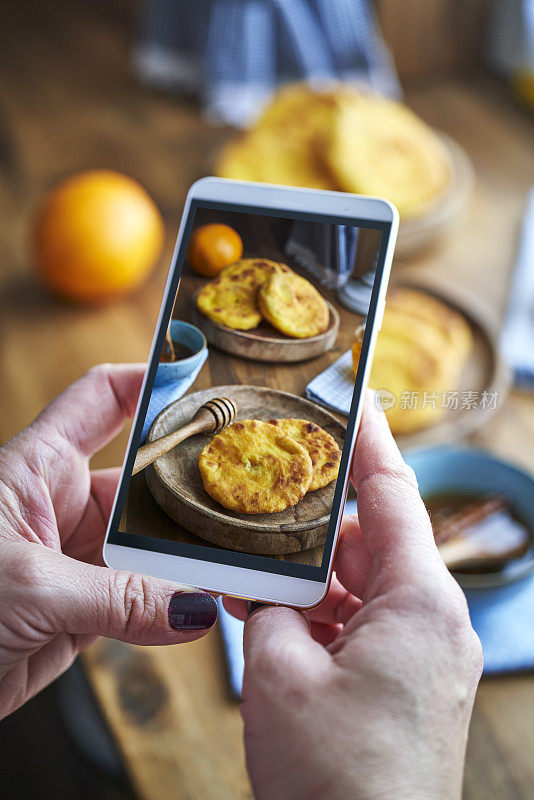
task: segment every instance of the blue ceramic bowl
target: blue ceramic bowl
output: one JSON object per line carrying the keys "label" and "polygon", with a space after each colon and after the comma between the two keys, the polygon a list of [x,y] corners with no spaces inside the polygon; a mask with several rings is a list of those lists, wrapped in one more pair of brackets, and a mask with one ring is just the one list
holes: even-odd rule
{"label": "blue ceramic bowl", "polygon": [[[468,494],[499,494],[507,498],[520,519],[534,532],[534,478],[525,471],[483,451],[464,447],[437,446],[407,450],[403,454],[406,462],[413,468],[418,480],[420,492],[423,498],[442,492],[456,492]],[[458,580],[464,588],[492,588],[518,579],[534,571],[534,541],[525,555],[512,561],[498,572],[479,574],[455,574]]]}
{"label": "blue ceramic bowl", "polygon": [[191,375],[202,362],[207,345],[205,336],[197,327],[187,322],[179,320],[172,320],[170,328],[172,342],[182,344],[192,352],[192,356],[173,362],[161,362],[158,366],[155,382],[159,386],[181,380]]}

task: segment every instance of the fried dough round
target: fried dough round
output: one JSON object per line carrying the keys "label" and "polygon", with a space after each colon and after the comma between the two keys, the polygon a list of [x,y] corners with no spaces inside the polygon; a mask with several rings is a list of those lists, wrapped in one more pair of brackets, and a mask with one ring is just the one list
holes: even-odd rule
{"label": "fried dough round", "polygon": [[300,83],[287,86],[277,92],[251,130],[225,145],[219,157],[215,169],[217,175],[234,179],[262,181],[286,185],[292,185],[331,190],[336,188],[333,178],[316,153],[318,135],[323,129],[341,91],[316,91],[306,84]]}
{"label": "fried dough round", "polygon": [[326,163],[340,188],[345,191],[382,196],[396,204],[402,217],[407,218],[422,214],[450,185],[452,170],[450,157],[444,144],[436,133],[406,106],[379,96],[362,94],[358,97],[341,100],[332,116],[325,131],[323,152]]}
{"label": "fried dough round", "polygon": [[269,423],[276,426],[304,447],[310,455],[313,471],[312,480],[308,492],[324,487],[337,478],[341,456],[341,451],[333,437],[322,428],[314,423],[304,419],[292,418],[269,419]]}
{"label": "fried dough round", "polygon": [[310,487],[313,472],[311,459],[305,447],[273,425],[257,420],[250,419],[236,422],[219,433],[202,450],[199,457],[199,467],[206,492],[215,500],[227,509],[244,514],[256,514],[280,512],[294,505],[303,497]]}
{"label": "fried dough round", "polygon": [[258,326],[261,321],[261,315],[258,309],[256,297],[258,289],[274,272],[290,271],[286,265],[265,259],[255,258],[246,258],[238,261],[222,270],[218,277],[205,285],[201,290],[197,298],[197,306],[202,313],[216,323],[238,330],[249,330]]}
{"label": "fried dough round", "polygon": [[387,311],[399,310],[406,315],[424,321],[433,326],[442,340],[438,346],[440,353],[450,351],[454,364],[463,363],[472,348],[473,340],[470,326],[463,314],[441,300],[423,291],[406,287],[396,287],[388,292]]}
{"label": "fried dough round", "polygon": [[[422,291],[399,286],[390,292],[374,357],[369,386],[378,390],[387,390],[395,399],[395,404],[385,410],[392,432],[399,435],[413,433],[437,423],[445,413],[445,407],[441,400],[442,393],[456,391],[460,374],[472,348],[473,338],[469,324],[462,314],[438,299]],[[356,375],[361,347],[362,334],[360,330],[353,347],[353,368]]]}
{"label": "fried dough round", "polygon": [[275,328],[286,335],[295,338],[305,338],[312,337],[324,332],[328,328],[329,320],[329,310],[324,300],[311,283],[304,278],[293,273],[273,274],[260,288],[257,299],[259,309],[264,318]]}

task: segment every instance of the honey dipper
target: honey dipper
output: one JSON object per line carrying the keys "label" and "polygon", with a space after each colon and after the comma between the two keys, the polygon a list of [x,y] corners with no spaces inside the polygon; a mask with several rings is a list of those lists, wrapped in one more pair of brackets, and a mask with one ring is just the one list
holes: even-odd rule
{"label": "honey dipper", "polygon": [[217,433],[234,421],[237,410],[237,405],[233,400],[226,398],[215,398],[203,404],[197,411],[189,423],[179,429],[140,447],[137,452],[132,472],[133,476],[142,470],[183,441],[191,436],[203,433]]}

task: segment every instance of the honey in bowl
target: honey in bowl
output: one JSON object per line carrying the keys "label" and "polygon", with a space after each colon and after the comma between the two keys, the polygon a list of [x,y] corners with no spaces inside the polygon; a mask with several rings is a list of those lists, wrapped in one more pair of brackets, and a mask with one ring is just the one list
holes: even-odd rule
{"label": "honey in bowl", "polygon": [[163,363],[171,363],[184,360],[194,355],[194,351],[182,342],[173,341],[172,344],[172,351],[167,342],[164,345],[160,361]]}
{"label": "honey in bowl", "polygon": [[172,319],[164,341],[155,380],[155,386],[166,385],[173,382],[181,380],[191,375],[201,367],[207,356],[207,349],[206,340],[202,332],[195,326],[188,322],[182,320]]}
{"label": "honey in bowl", "polygon": [[193,350],[181,342],[173,342],[173,345],[175,357],[174,360],[177,361],[183,360],[190,357],[194,354]]}

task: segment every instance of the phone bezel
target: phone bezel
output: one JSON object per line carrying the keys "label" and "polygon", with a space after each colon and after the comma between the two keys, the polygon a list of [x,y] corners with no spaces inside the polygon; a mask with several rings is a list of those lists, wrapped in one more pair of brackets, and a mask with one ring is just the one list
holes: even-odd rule
{"label": "phone bezel", "polygon": [[[104,562],[110,567],[135,571],[177,582],[200,586],[205,590],[266,602],[308,608],[321,602],[328,589],[349,479],[349,470],[361,414],[363,392],[368,383],[374,348],[381,323],[398,224],[398,211],[386,200],[349,194],[235,181],[216,178],[204,178],[193,184],[187,196],[153,339],[149,360],[135,416],[103,549]],[[330,548],[328,563],[320,566],[324,577],[310,579],[277,571],[287,563],[260,557],[266,563],[260,568],[221,563],[207,558],[211,554],[207,548],[189,546],[193,551],[206,550],[206,558],[169,553],[175,543],[142,535],[118,532],[118,524],[127,488],[140,432],[150,394],[144,395],[147,384],[152,388],[158,361],[154,356],[160,353],[173,304],[168,298],[175,296],[185,256],[189,232],[194,220],[194,212],[204,206],[299,218],[312,216],[319,220],[383,230],[380,256],[368,314],[360,361],[347,428],[350,444],[344,451],[340,471],[344,481],[338,483],[332,509],[332,522],[325,548]],[[291,565],[292,572],[301,565]]]}

